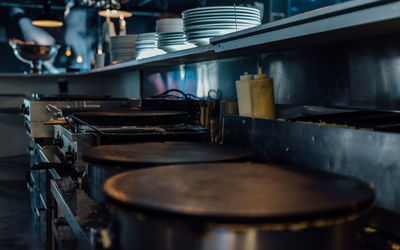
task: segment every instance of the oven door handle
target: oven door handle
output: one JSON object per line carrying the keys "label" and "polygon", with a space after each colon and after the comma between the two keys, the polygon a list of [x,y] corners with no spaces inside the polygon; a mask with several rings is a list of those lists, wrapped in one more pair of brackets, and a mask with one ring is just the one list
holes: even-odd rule
{"label": "oven door handle", "polygon": [[64,163],[58,163],[44,162],[40,162],[35,164],[31,167],[31,170],[40,170],[57,169],[61,169],[70,168],[71,166],[70,164]]}

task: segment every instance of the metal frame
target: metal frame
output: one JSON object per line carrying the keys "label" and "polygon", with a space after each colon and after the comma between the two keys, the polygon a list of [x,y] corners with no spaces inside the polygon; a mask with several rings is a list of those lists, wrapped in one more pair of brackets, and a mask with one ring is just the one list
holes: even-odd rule
{"label": "metal frame", "polygon": [[366,130],[343,128],[332,126],[313,124],[298,123],[283,121],[250,118],[237,116],[224,116],[223,142],[227,143],[245,145],[250,147],[269,162],[289,164],[299,167],[308,167],[357,178],[376,186],[376,202],[377,206],[399,213],[400,209],[400,197],[396,194],[400,193],[400,184],[398,180],[400,173],[400,155],[397,151],[400,147],[400,134],[379,132]]}
{"label": "metal frame", "polygon": [[[86,234],[81,227],[75,217],[68,205],[63,198],[61,191],[58,187],[54,179],[50,179],[50,183],[51,197],[50,196],[51,201],[54,206],[52,210],[51,214],[48,219],[48,222],[50,222],[49,228],[52,230],[52,222],[56,215],[56,212],[58,208],[61,210],[68,225],[76,238],[77,244],[77,249],[87,250],[92,248],[90,241]],[[54,244],[54,237],[52,234],[51,239]]]}

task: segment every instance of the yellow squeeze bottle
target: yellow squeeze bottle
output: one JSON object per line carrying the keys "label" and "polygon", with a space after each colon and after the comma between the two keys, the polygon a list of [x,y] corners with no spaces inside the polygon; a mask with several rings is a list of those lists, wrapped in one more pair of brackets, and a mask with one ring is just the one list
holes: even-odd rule
{"label": "yellow squeeze bottle", "polygon": [[268,77],[266,74],[262,74],[262,70],[260,66],[257,75],[254,75],[254,80],[251,81],[251,91],[252,109],[253,117],[258,118],[271,119],[275,119],[275,109],[274,98],[273,79]]}
{"label": "yellow squeeze bottle", "polygon": [[237,100],[238,100],[239,115],[242,116],[252,117],[252,113],[251,92],[251,80],[254,80],[253,75],[251,75],[246,72],[245,71],[244,75],[240,75],[240,80],[236,81]]}

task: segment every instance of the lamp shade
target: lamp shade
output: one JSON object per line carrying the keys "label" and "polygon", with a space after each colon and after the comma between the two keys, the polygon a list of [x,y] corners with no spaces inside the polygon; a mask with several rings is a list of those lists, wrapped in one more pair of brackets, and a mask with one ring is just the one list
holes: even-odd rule
{"label": "lamp shade", "polygon": [[41,27],[59,27],[63,26],[63,22],[60,21],[57,16],[51,13],[50,12],[50,4],[45,4],[44,8],[44,12],[38,15],[32,22],[33,25]]}
{"label": "lamp shade", "polygon": [[105,17],[116,18],[120,18],[122,15],[124,18],[128,18],[132,16],[132,13],[128,11],[117,9],[105,9],[107,10],[102,10],[98,12],[99,15]]}

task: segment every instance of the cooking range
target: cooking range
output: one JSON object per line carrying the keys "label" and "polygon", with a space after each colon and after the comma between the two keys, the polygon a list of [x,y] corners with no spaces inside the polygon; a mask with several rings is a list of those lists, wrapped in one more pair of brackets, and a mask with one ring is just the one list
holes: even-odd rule
{"label": "cooking range", "polygon": [[[84,150],[98,145],[106,145],[120,143],[186,141],[206,143],[217,139],[219,110],[218,102],[214,101],[186,100],[172,100],[157,98],[143,100],[90,96],[48,96],[36,95],[30,99],[25,100],[22,109],[25,115],[26,130],[31,140],[31,167],[27,184],[32,193],[32,202],[33,210],[39,220],[45,220],[47,233],[48,246],[72,248],[68,235],[75,235],[74,243],[85,244],[88,235],[86,230],[82,235],[83,229],[90,228],[92,240],[90,247],[96,245],[101,230],[107,227],[110,222],[107,208],[104,203],[95,200],[86,194],[95,189],[89,187],[93,180],[93,171],[89,173],[85,167],[86,163],[82,161],[81,155]],[[77,235],[81,235],[81,240],[76,240]],[[73,234],[68,233],[73,229]]]}
{"label": "cooking range", "polygon": [[[245,249],[259,249],[281,245],[281,249],[307,243],[323,249],[395,249],[399,242],[397,237],[382,230],[381,222],[386,216],[385,212],[374,210],[369,217],[373,197],[370,189],[350,180],[333,177],[329,175],[316,178],[324,183],[318,184],[328,189],[318,190],[332,194],[349,189],[347,193],[349,200],[341,200],[341,207],[351,207],[348,213],[337,207],[328,213],[322,213],[311,221],[319,225],[303,232],[304,221],[292,221],[290,216],[264,217],[261,225],[243,215],[250,211],[261,211],[257,206],[263,202],[263,196],[249,202],[255,202],[254,208],[241,210],[245,204],[237,204],[250,194],[245,193],[239,200],[227,201],[231,205],[225,214],[216,208],[222,204],[216,204],[215,211],[204,211],[199,214],[193,213],[197,208],[175,203],[177,210],[171,209],[175,206],[158,200],[170,198],[151,194],[145,204],[142,196],[132,196],[129,190],[131,178],[144,178],[145,182],[138,182],[138,190],[144,189],[139,185],[144,185],[172,195],[185,187],[186,180],[192,180],[200,193],[192,197],[187,193],[184,200],[192,204],[208,197],[218,197],[215,190],[225,190],[227,197],[235,198],[229,192],[247,183],[267,185],[261,189],[256,188],[249,193],[258,197],[257,190],[269,188],[271,184],[285,183],[287,179],[280,181],[258,182],[263,175],[275,170],[284,175],[272,165],[266,173],[258,163],[243,163],[246,161],[257,161],[247,149],[207,143],[215,140],[218,108],[215,102],[191,101],[190,106],[186,101],[152,100],[110,99],[103,104],[88,105],[88,100],[80,102],[81,107],[71,106],[52,102],[41,105],[47,116],[40,121],[53,129],[51,136],[34,138],[31,134],[34,150],[29,185],[31,189],[40,191],[34,211],[41,218],[46,218],[47,240],[50,249],[129,249],[133,244],[140,249]],[[242,165],[248,165],[251,172],[239,174],[246,177],[242,182],[236,180],[232,173],[243,170]],[[114,184],[103,192],[102,185],[109,176]],[[297,238],[301,233],[303,241],[299,242],[278,239]],[[141,240],[155,236],[159,240],[152,242]],[[281,200],[287,209],[298,207],[287,203]],[[206,150],[210,150],[200,157],[200,162],[195,155]],[[211,155],[222,157],[227,152],[228,158],[212,159]],[[361,235],[366,219],[370,224]],[[356,195],[352,198],[352,192],[360,192],[366,196]],[[319,235],[318,240],[312,237],[314,231]],[[136,170],[141,176],[142,170],[145,177],[136,177]],[[182,183],[178,188],[169,184]],[[270,195],[281,193],[278,188]],[[172,165],[167,167],[153,168],[160,165]],[[211,162],[225,162],[217,164],[204,164]],[[286,195],[294,193],[288,189]],[[114,196],[117,192],[124,196]],[[177,156],[176,162],[170,159]],[[335,191],[329,191],[331,185]],[[208,234],[210,238],[201,238]],[[179,158],[177,152],[183,153]],[[323,197],[327,194],[317,194]]]}

